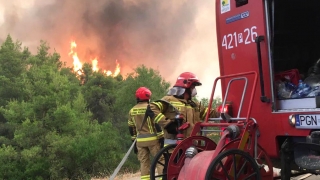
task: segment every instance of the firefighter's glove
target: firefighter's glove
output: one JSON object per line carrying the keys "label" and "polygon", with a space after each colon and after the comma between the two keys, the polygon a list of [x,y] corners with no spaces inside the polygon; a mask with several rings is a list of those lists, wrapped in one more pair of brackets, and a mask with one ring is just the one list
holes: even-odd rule
{"label": "firefighter's glove", "polygon": [[159,139],[160,148],[162,149],[164,146],[164,137],[163,137]]}
{"label": "firefighter's glove", "polygon": [[[134,153],[137,154],[138,153],[137,144],[135,141],[134,149]],[[133,140],[132,142],[134,142]]]}
{"label": "firefighter's glove", "polygon": [[170,122],[163,128],[167,130],[166,131],[170,134],[178,134],[178,130],[176,129],[178,129],[178,125],[176,121],[169,120]]}

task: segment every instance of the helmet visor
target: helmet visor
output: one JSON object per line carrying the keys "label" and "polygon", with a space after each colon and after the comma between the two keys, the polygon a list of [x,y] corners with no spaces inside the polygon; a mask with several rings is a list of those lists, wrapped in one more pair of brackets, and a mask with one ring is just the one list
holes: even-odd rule
{"label": "helmet visor", "polygon": [[191,96],[194,97],[197,95],[197,91],[196,88],[193,88],[192,93],[191,91]]}
{"label": "helmet visor", "polygon": [[167,95],[173,95],[180,96],[184,94],[185,90],[185,88],[178,87],[174,87],[172,88],[168,91]]}
{"label": "helmet visor", "polygon": [[191,94],[192,97],[195,97],[197,94],[197,89],[195,88],[193,88]]}

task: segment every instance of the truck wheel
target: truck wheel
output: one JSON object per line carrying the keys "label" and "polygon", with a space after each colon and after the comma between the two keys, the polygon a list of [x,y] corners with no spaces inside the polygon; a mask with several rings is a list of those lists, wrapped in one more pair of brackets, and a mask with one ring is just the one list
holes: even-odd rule
{"label": "truck wheel", "polygon": [[[150,172],[150,180],[156,180],[156,178],[161,178],[162,180],[166,180],[167,178],[167,168],[170,157],[173,150],[177,145],[178,144],[170,144],[161,149],[156,155],[153,159],[151,163]],[[163,166],[163,172],[162,174],[158,174],[156,175],[157,170],[157,166]],[[165,164],[159,162],[159,160],[161,156],[164,156]]]}
{"label": "truck wheel", "polygon": [[[257,161],[259,164],[265,166],[262,168],[261,166],[260,169],[260,174],[262,179],[273,179],[273,165],[270,158],[265,150],[258,144],[257,149]],[[239,147],[240,139],[236,139],[229,142],[229,143],[224,146],[220,152],[220,153],[229,149],[236,149]],[[244,149],[247,149],[247,146],[245,146]]]}
{"label": "truck wheel", "polygon": [[230,149],[222,152],[212,161],[206,173],[205,180],[212,180],[210,179],[218,180],[225,179],[244,180],[248,179],[257,180],[261,180],[261,176],[259,167],[256,163],[254,159],[246,152],[242,151],[238,149]]}

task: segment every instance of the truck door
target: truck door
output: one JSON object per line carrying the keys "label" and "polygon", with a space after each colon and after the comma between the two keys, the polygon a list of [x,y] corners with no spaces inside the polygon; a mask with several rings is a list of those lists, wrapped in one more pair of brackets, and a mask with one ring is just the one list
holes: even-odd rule
{"label": "truck door", "polygon": [[[265,17],[264,0],[216,0],[216,14],[217,42],[219,55],[220,71],[221,75],[233,74],[250,71],[255,71],[259,73],[259,68],[256,38],[259,36],[263,36],[265,40],[260,43],[261,47],[261,58],[264,82],[265,95],[270,98],[271,89],[270,86],[270,71],[268,57],[267,35],[265,22]],[[239,83],[234,83],[235,87],[231,87],[228,97],[228,100],[234,102],[233,108],[237,109],[238,103],[240,101],[243,85]],[[256,103],[256,104],[263,107],[257,107],[258,110],[268,109],[270,113],[270,108],[266,108],[266,106],[270,106],[270,103],[263,103],[260,101],[261,91],[260,81],[258,80],[255,99],[257,99],[262,103]],[[223,95],[227,85],[222,81],[222,91]],[[247,95],[251,92],[250,83],[248,86]],[[243,111],[247,107],[246,102],[243,107]]]}

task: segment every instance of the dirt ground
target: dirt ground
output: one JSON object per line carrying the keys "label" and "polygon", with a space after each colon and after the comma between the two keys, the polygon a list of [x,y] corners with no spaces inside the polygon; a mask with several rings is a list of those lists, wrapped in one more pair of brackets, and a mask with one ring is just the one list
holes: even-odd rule
{"label": "dirt ground", "polygon": [[290,178],[293,180],[319,180],[320,178],[320,176],[318,175],[306,174],[301,175],[296,177]]}
{"label": "dirt ground", "polygon": [[[129,173],[121,175],[117,175],[114,179],[115,180],[140,180],[140,172],[136,172],[138,173]],[[109,177],[105,178],[95,179],[90,179],[93,180],[109,180]]]}
{"label": "dirt ground", "polygon": [[[134,174],[129,174],[121,175],[117,176],[114,180],[140,180],[140,174],[139,172]],[[320,176],[319,175],[303,174],[304,175],[300,175],[296,177],[293,177],[290,179],[295,180],[320,180]],[[109,180],[109,178],[105,178],[103,179],[91,179],[94,180]]]}

